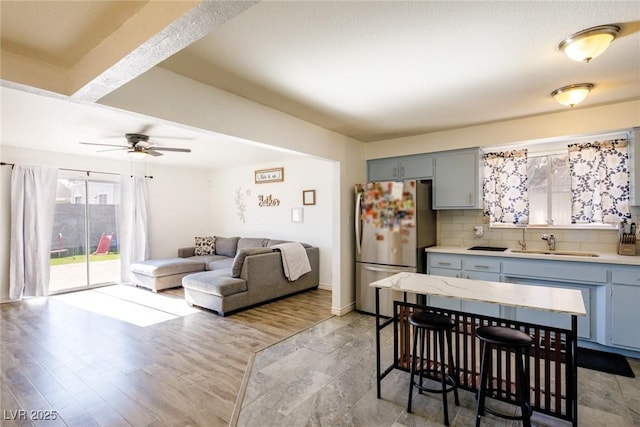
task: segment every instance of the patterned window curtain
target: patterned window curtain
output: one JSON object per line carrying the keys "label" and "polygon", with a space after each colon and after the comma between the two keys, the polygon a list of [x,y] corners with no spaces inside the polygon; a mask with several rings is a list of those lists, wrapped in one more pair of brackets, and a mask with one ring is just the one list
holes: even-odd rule
{"label": "patterned window curtain", "polygon": [[489,217],[491,222],[500,223],[527,224],[529,215],[529,206],[527,180],[527,149],[505,152],[487,153],[483,156],[484,170],[484,183],[483,187],[484,203],[484,214]]}
{"label": "patterned window curtain", "polygon": [[594,142],[582,144],[572,144],[568,146],[571,181],[572,203],[572,223],[612,223],[616,224],[623,220],[630,218],[629,193],[630,195],[629,179],[627,139],[617,139],[600,142]]}

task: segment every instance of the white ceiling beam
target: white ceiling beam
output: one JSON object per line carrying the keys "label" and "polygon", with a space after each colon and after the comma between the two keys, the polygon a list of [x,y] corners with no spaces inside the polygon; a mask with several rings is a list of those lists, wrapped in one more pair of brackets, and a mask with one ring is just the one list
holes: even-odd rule
{"label": "white ceiling beam", "polygon": [[[119,30],[106,39],[73,67],[69,72],[71,97],[75,99],[94,102],[147,71],[170,56],[181,50],[258,2],[251,1],[214,1],[192,2],[174,2],[152,1],[133,17]],[[149,22],[156,22],[151,26]]]}

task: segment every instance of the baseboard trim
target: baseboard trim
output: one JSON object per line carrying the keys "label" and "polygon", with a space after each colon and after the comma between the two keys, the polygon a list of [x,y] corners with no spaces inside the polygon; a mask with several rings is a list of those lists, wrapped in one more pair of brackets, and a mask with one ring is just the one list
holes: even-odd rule
{"label": "baseboard trim", "polygon": [[333,307],[331,309],[331,313],[334,315],[338,316],[342,316],[347,314],[355,310],[355,302],[352,302],[352,303],[346,306],[341,308]]}
{"label": "baseboard trim", "polygon": [[318,286],[318,289],[330,291],[334,290],[333,289],[332,285],[327,284],[323,284],[321,282]]}

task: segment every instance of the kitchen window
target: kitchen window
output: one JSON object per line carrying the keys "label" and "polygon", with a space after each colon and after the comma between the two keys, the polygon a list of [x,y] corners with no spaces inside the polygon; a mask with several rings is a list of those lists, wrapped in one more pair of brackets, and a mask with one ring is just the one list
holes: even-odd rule
{"label": "kitchen window", "polygon": [[[492,226],[567,227],[611,227],[630,218],[629,158],[626,138],[576,143],[562,141],[544,145],[530,145],[525,149],[497,152],[487,150],[484,157],[485,179],[484,183],[485,213],[489,218]],[[509,215],[515,211],[519,215]]]}
{"label": "kitchen window", "polygon": [[560,154],[538,155],[527,159],[528,194],[530,207],[529,218],[529,225],[571,225],[571,179],[569,169],[569,158],[567,153]]}

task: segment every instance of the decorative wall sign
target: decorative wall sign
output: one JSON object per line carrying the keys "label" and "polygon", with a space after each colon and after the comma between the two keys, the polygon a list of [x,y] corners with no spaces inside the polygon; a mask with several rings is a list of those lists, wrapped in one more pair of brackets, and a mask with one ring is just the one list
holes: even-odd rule
{"label": "decorative wall sign", "polygon": [[303,205],[314,205],[316,204],[315,197],[315,190],[303,190]]}
{"label": "decorative wall sign", "polygon": [[275,207],[280,205],[280,200],[276,198],[275,198],[270,194],[268,195],[258,195],[258,203],[259,207]]}
{"label": "decorative wall sign", "polygon": [[280,182],[284,181],[284,167],[276,168],[257,170],[255,172],[255,183],[257,184],[261,183]]}

